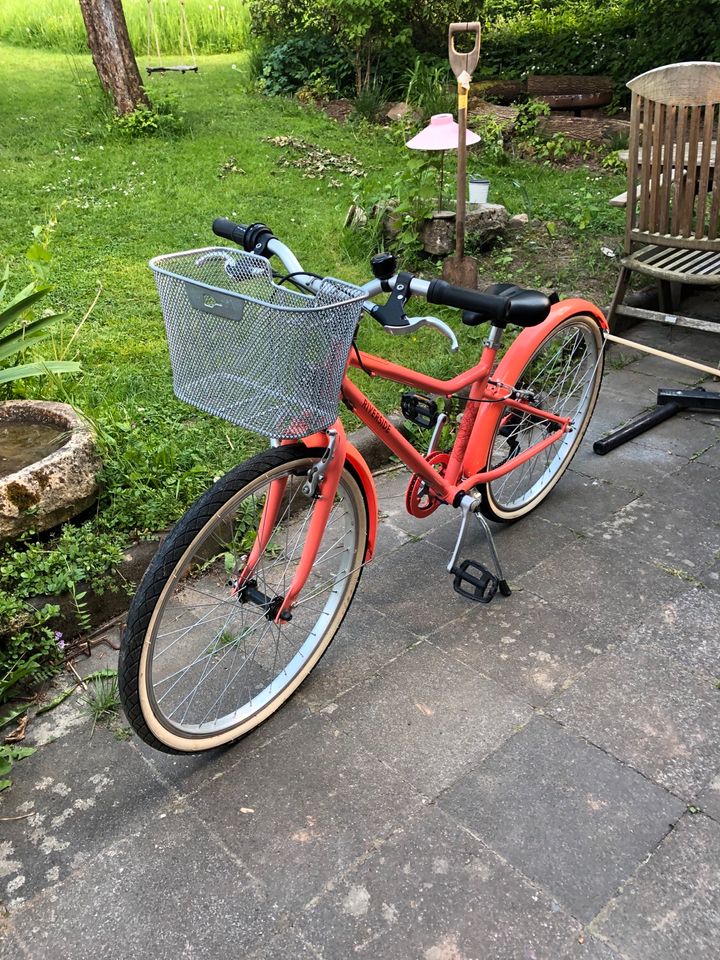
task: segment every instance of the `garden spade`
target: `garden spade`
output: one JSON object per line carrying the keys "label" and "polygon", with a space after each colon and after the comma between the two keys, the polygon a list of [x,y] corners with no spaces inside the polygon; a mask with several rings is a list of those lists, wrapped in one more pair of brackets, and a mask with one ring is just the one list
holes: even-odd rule
{"label": "garden spade", "polygon": [[[477,262],[474,257],[464,256],[465,232],[465,213],[467,133],[467,110],[469,90],[473,72],[479,60],[480,48],[480,22],[450,23],[448,37],[449,61],[458,84],[458,155],[457,176],[456,241],[455,254],[445,260],[443,267],[443,277],[450,282],[464,287],[477,288]],[[467,53],[458,52],[455,46],[455,36],[466,33],[475,34],[475,42],[473,48]]]}

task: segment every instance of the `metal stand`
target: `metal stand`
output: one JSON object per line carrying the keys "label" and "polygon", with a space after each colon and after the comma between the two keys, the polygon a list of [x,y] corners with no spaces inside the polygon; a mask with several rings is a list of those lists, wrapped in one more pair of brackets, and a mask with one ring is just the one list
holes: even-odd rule
{"label": "metal stand", "polygon": [[605,455],[614,449],[675,415],[682,410],[708,410],[720,413],[720,393],[709,392],[702,388],[684,390],[658,389],[656,409],[643,414],[593,444],[593,451],[599,455]]}
{"label": "metal stand", "polygon": [[[456,592],[469,599],[483,603],[489,603],[498,591],[504,596],[511,596],[511,591],[504,577],[491,530],[486,520],[479,512],[479,500],[469,495],[465,495],[460,503],[461,515],[461,523],[453,553],[447,567],[448,572],[454,575],[453,587]],[[473,514],[480,524],[489,547],[495,570],[494,574],[483,565],[475,561],[467,560],[457,563],[460,549],[463,541],[469,514]]]}

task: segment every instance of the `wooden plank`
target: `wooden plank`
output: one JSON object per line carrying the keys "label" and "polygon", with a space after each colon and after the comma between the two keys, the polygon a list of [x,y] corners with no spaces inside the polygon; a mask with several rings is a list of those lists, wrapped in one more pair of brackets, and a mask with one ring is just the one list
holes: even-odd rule
{"label": "wooden plank", "polygon": [[650,220],[649,188],[652,166],[652,162],[647,162],[651,152],[652,134],[655,117],[655,105],[651,100],[643,99],[643,112],[641,136],[642,142],[641,147],[645,154],[646,161],[640,166],[639,177],[641,186],[639,200],[639,228],[644,231],[653,230],[655,225],[651,225]]}
{"label": "wooden plank", "polygon": [[605,339],[617,344],[669,360],[680,365],[691,367],[703,373],[707,373],[713,376],[720,376],[720,369],[711,367],[683,357],[678,357],[665,351],[629,340],[610,333],[604,333]]}
{"label": "wooden plank", "polygon": [[[631,122],[629,139],[628,164],[628,195],[637,196],[638,186],[638,162],[640,117],[642,109],[642,101],[638,94],[633,94],[631,104]],[[636,202],[627,206],[625,241],[625,254],[630,253],[632,242],[632,232],[636,227],[637,223]]]}
{"label": "wooden plank", "polygon": [[[616,314],[651,320],[663,323],[667,325],[688,327],[715,333],[720,333],[720,324],[688,317],[622,305],[616,308]],[[717,375],[716,370],[710,370],[713,374]]]}
{"label": "wooden plank", "polygon": [[[682,202],[683,196],[684,168],[682,164],[675,164],[671,192],[671,201],[672,205],[671,216],[671,234],[678,236],[682,236],[681,221]],[[688,110],[687,106],[680,106],[678,110],[675,150],[676,156],[680,156],[680,150],[684,151]]]}
{"label": "wooden plank", "polygon": [[647,231],[633,230],[630,233],[631,242],[655,245],[661,245],[669,247],[685,247],[693,249],[703,249],[716,250],[720,249],[720,239],[698,239],[694,237],[687,238],[679,237],[668,234],[660,234]]}
{"label": "wooden plank", "polygon": [[[683,236],[694,236],[693,221],[698,171],[697,164],[689,160],[687,165],[684,186],[682,217],[683,230],[680,231]],[[701,110],[699,106],[690,106],[689,134],[687,153],[689,158],[697,158],[702,151],[698,149],[700,125],[700,118]],[[702,232],[698,235],[702,236]]]}
{"label": "wooden plank", "polygon": [[658,232],[659,228],[658,220],[659,210],[660,179],[662,168],[661,147],[664,137],[664,131],[667,120],[667,106],[663,104],[658,104],[655,111],[655,120],[652,133],[652,153],[650,158],[648,212],[649,224],[648,229]]}
{"label": "wooden plank", "polygon": [[672,165],[669,159],[672,153],[677,121],[677,107],[666,107],[664,136],[663,140],[662,153],[664,173],[662,178],[659,199],[660,213],[657,223],[658,233],[665,233],[669,232],[670,212],[670,186],[672,178]]}
{"label": "wooden plank", "polygon": [[715,240],[718,236],[718,220],[720,216],[720,176],[716,175],[713,177],[712,196],[707,235],[710,240]]}
{"label": "wooden plank", "polygon": [[698,184],[696,220],[695,236],[699,238],[707,237],[707,227],[705,221],[706,203],[710,180],[711,158],[711,144],[714,121],[715,105],[707,105],[704,109],[703,129]]}

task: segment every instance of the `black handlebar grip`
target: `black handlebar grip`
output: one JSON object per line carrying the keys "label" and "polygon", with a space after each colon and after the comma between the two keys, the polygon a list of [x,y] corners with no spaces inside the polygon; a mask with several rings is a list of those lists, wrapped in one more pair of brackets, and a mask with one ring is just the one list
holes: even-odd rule
{"label": "black handlebar grip", "polygon": [[220,217],[214,220],[212,226],[213,232],[218,236],[231,241],[241,246],[244,246],[244,240],[248,227],[244,225],[236,223],[226,218]]}
{"label": "black handlebar grip", "polygon": [[510,301],[504,298],[490,294],[486,294],[453,285],[441,279],[435,279],[430,282],[427,294],[427,301],[434,304],[444,305],[470,311],[474,313],[481,314],[490,320],[502,323],[506,321],[510,307]]}

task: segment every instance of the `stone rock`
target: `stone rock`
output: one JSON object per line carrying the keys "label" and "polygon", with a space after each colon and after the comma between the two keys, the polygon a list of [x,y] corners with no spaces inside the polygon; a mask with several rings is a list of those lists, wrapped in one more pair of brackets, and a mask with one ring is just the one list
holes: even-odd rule
{"label": "stone rock", "polygon": [[508,229],[518,231],[522,230],[529,223],[529,218],[527,214],[522,213],[511,216],[508,223]]}
{"label": "stone rock", "polygon": [[433,214],[431,218],[424,220],[420,232],[422,246],[425,252],[437,256],[446,256],[454,251],[455,241],[455,216],[453,212],[440,211]]}
{"label": "stone rock", "polygon": [[41,531],[49,529],[85,510],[96,498],[99,487],[97,477],[101,464],[95,448],[95,436],[91,428],[69,405],[43,401],[20,400],[0,403],[0,425],[14,423],[45,424],[53,426],[68,437],[59,448],[33,463],[0,477],[0,540],[13,538],[30,529]]}
{"label": "stone rock", "polygon": [[392,104],[386,113],[386,118],[393,122],[397,122],[407,117],[417,118],[417,115],[413,108],[407,103],[403,101]]}
{"label": "stone rock", "polygon": [[[509,215],[504,205],[487,203],[466,206],[466,239],[471,239],[475,248],[487,248],[508,227]],[[438,211],[423,223],[420,233],[423,250],[431,255],[445,256],[455,251],[455,213],[446,211]]]}
{"label": "stone rock", "polygon": [[494,240],[507,228],[509,221],[509,215],[507,210],[503,205],[486,203],[467,208],[466,217],[466,236],[471,237],[475,246],[483,248],[491,245]]}

